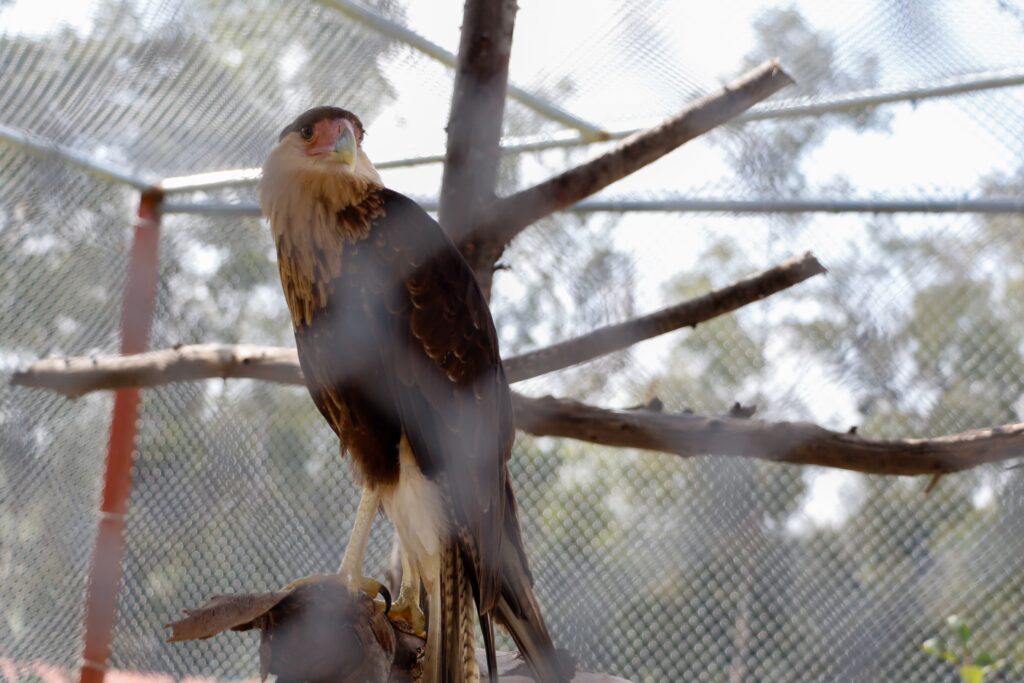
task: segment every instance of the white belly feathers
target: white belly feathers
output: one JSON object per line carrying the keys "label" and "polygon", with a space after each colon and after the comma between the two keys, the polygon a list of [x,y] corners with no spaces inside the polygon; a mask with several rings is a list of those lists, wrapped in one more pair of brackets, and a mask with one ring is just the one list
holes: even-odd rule
{"label": "white belly feathers", "polygon": [[423,571],[425,562],[438,558],[442,548],[442,540],[446,535],[446,521],[441,493],[437,486],[421,473],[406,437],[403,435],[399,446],[400,472],[398,485],[379,488],[383,507],[399,535],[403,551],[409,560]]}

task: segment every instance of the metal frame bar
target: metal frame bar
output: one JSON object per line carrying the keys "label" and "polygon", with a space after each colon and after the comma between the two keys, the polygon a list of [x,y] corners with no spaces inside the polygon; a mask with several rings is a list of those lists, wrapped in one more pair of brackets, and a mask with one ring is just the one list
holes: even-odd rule
{"label": "metal frame bar", "polygon": [[[124,529],[131,484],[131,469],[135,450],[140,391],[137,387],[116,390],[112,415],[98,527],[86,592],[84,646],[79,683],[103,683],[111,647],[124,549]],[[151,189],[141,193],[128,272],[123,294],[121,321],[121,354],[143,353],[147,347],[154,313],[159,267],[158,250],[162,193]]]}
{"label": "metal frame bar", "polygon": [[[984,72],[942,81],[932,86],[906,89],[879,89],[863,91],[827,101],[811,102],[785,102],[755,108],[734,120],[732,124],[756,121],[835,113],[905,101],[914,101],[1024,85],[1024,72],[1016,71]],[[247,185],[258,180],[260,169],[250,168],[168,178],[162,185],[170,193],[211,190]],[[533,138],[511,140],[502,146],[502,154],[515,154],[589,145],[598,142],[570,132],[565,132],[541,139]],[[379,170],[443,163],[444,154],[435,154],[380,162],[375,165]],[[620,140],[643,129],[626,129],[607,133],[607,140]]]}
{"label": "metal frame bar", "polygon": [[822,213],[957,213],[1002,214],[1024,213],[1024,198],[948,199],[921,200],[909,199],[882,200],[866,199],[855,200],[833,199],[809,200],[728,200],[673,198],[658,200],[591,200],[582,202],[568,209],[577,213],[676,212],[765,214]]}
{"label": "metal frame bar", "polygon": [[101,179],[127,185],[141,191],[146,191],[153,187],[155,182],[128,173],[110,164],[96,160],[69,148],[46,140],[31,133],[0,124],[0,141],[19,148],[34,155],[46,158],[56,158]]}
{"label": "metal frame bar", "polygon": [[[376,13],[362,5],[350,0],[317,0],[318,4],[342,14],[383,35],[403,43],[448,66],[454,68],[456,64],[456,56],[435,43],[399,24]],[[510,83],[507,87],[508,96],[547,118],[557,121],[571,128],[578,130],[584,139],[595,141],[605,139],[607,134],[599,127],[581,119],[548,101]]]}
{"label": "metal frame bar", "polygon": [[903,88],[879,88],[866,90],[819,102],[782,102],[753,109],[735,120],[742,122],[825,114],[854,110],[886,104],[907,101],[914,101],[1024,85],[1024,72],[1017,70],[1002,70],[981,72],[942,80],[930,86]]}
{"label": "metal frame bar", "polygon": [[[930,199],[889,199],[742,200],[684,198],[679,197],[653,200],[597,199],[586,200],[566,208],[567,212],[581,214],[604,212],[609,213],[628,213],[633,212],[779,214],[808,213],[944,213],[1011,214],[1024,213],[1024,198]],[[258,217],[262,214],[256,202],[238,202],[205,201],[201,202],[166,202],[163,213],[221,216]],[[437,211],[438,203],[436,199],[416,200],[426,211]]]}
{"label": "metal frame bar", "polygon": [[[216,190],[249,185],[259,180],[261,168],[233,169],[166,178],[158,182],[128,173],[108,163],[96,160],[72,149],[46,140],[31,133],[0,124],[0,142],[9,144],[41,157],[57,158],[98,178],[129,186],[142,192],[155,187],[169,194]],[[914,101],[1024,85],[1024,71],[986,72],[944,81],[929,87],[895,90],[878,90],[864,91],[828,101],[778,104],[755,109],[737,118],[733,123],[826,114],[910,100]],[[502,154],[534,152],[593,144],[593,140],[569,133],[538,139],[528,139],[510,142],[502,146]],[[379,169],[401,168],[444,162],[444,154],[385,161],[376,164]],[[609,141],[622,139],[642,129],[628,129],[607,133]],[[345,0],[321,0],[325,3],[351,5]],[[398,29],[407,30],[395,24]]]}
{"label": "metal frame bar", "polygon": [[[896,89],[876,89],[861,91],[832,99],[813,102],[785,101],[756,107],[734,119],[730,125],[759,121],[836,113],[906,101],[916,101],[1024,85],[1024,71],[997,71],[979,73],[948,79],[927,87]],[[600,141],[587,140],[568,131],[542,139],[528,138],[508,141],[502,148],[503,155],[590,145]],[[427,155],[418,157],[386,161],[375,165],[380,169],[416,166],[444,162],[444,155]],[[632,128],[608,132],[607,140],[621,140],[644,129]]]}
{"label": "metal frame bar", "polygon": [[233,169],[180,176],[166,178],[160,182],[161,189],[168,194],[174,193],[223,189],[251,184],[257,182],[261,175],[261,168],[244,168],[242,169]]}
{"label": "metal frame bar", "polygon": [[[1024,72],[1012,70],[1008,71],[983,72],[947,79],[926,87],[894,89],[873,89],[856,92],[832,99],[816,101],[786,101],[758,106],[734,119],[730,125],[759,121],[837,113],[908,101],[917,101],[1024,85]],[[564,133],[544,140],[532,139],[511,142],[503,147],[503,154],[532,152],[594,144],[577,136]],[[390,162],[392,167],[418,165],[443,162],[443,156],[432,155]],[[620,140],[645,129],[635,128],[608,132],[608,140]]]}

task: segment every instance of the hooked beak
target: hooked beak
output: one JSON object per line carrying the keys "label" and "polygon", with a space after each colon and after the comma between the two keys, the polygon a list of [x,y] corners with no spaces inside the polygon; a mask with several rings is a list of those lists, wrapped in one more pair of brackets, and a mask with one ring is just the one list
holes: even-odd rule
{"label": "hooked beak", "polygon": [[330,121],[321,121],[315,125],[313,138],[306,150],[306,154],[310,156],[327,156],[330,160],[342,163],[348,166],[350,170],[354,169],[358,154],[356,137],[351,121],[338,119]]}
{"label": "hooked beak", "polygon": [[354,168],[357,154],[357,149],[355,137],[350,124],[346,122],[336,140],[331,153],[334,159],[349,166],[350,169]]}

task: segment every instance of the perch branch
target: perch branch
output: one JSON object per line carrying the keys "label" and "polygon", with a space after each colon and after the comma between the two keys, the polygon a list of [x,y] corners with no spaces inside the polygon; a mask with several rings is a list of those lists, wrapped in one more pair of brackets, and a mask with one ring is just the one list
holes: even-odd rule
{"label": "perch branch", "polygon": [[741,418],[661,413],[648,410],[611,410],[594,407],[579,402],[548,397],[533,399],[516,394],[514,400],[517,428],[535,435],[572,438],[604,445],[666,452],[685,457],[701,455],[736,456],[805,465],[813,465],[881,475],[930,475],[951,473],[994,462],[1004,461],[1024,456],[1024,423],[974,430],[931,439],[874,440],[848,433],[833,432],[811,423],[795,422],[769,422]]}
{"label": "perch branch", "polygon": [[704,97],[658,125],[631,135],[615,147],[598,157],[529,188],[493,202],[477,222],[476,233],[503,247],[525,228],[540,219],[596,193],[616,181],[639,170],[690,140],[730,120],[794,81],[782,69],[777,60],[770,60],[757,67],[714,94]]}
{"label": "perch branch", "polygon": [[[139,386],[150,387],[177,382],[219,378],[244,378],[291,384],[302,384],[301,372],[294,348],[217,344],[183,346],[128,356],[75,357],[45,359],[12,376],[13,385],[50,389],[73,398],[93,391]],[[820,263],[809,253],[726,287],[630,321],[601,328],[573,339],[504,360],[509,381],[520,381],[577,364],[626,347],[636,342],[686,326],[693,326],[783,290],[825,270]]]}
{"label": "perch branch", "polygon": [[515,382],[539,376],[593,359],[628,347],[638,342],[685,327],[691,327],[776,293],[826,271],[812,254],[808,253],[803,256],[791,259],[775,267],[704,295],[622,323],[606,326],[572,339],[507,359],[505,363],[509,381]]}
{"label": "perch branch", "polygon": [[[933,475],[950,473],[989,463],[1024,457],[1024,424],[1013,424],[928,439],[874,440],[847,433],[837,433],[809,423],[768,422],[737,417],[718,417],[689,414],[667,414],[647,409],[625,410],[604,409],[550,397],[535,399],[514,394],[516,427],[533,435],[572,438],[602,445],[660,451],[687,457],[699,455],[737,456],[803,465],[814,465],[882,475]],[[121,358],[48,359],[35,364],[32,370],[15,376],[11,383],[55,390],[70,396],[98,390],[134,386],[151,386],[215,376],[249,378],[297,384],[302,380],[291,349],[204,345],[159,351]],[[238,350],[248,348],[247,356]]]}
{"label": "perch branch", "polygon": [[287,384],[303,384],[295,348],[221,344],[201,344],[182,346],[137,354],[117,356],[49,358],[33,363],[28,369],[13,373],[11,385],[49,389],[73,398],[95,391],[135,387],[154,387],[173,383],[218,378],[254,379]]}
{"label": "perch branch", "polygon": [[496,176],[501,153],[500,143],[515,16],[517,7],[515,0],[466,0],[459,49],[456,61],[454,87],[447,129],[448,134],[439,208],[439,219],[476,273],[485,292],[489,292],[493,263],[469,237],[473,216],[493,201]]}

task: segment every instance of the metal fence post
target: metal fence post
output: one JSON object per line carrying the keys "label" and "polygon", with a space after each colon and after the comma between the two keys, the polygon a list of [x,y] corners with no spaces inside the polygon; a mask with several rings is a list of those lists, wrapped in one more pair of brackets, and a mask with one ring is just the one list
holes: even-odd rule
{"label": "metal fence post", "polygon": [[[124,546],[125,517],[131,484],[131,470],[136,439],[140,393],[138,388],[119,389],[115,394],[97,534],[86,592],[84,649],[79,683],[103,683],[110,653]],[[150,189],[142,192],[138,209],[129,266],[123,297],[121,320],[121,354],[139,353],[146,350],[154,312],[159,263],[158,248],[162,191]]]}

